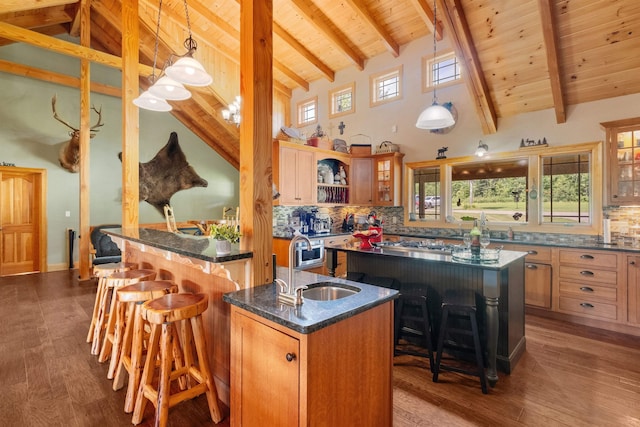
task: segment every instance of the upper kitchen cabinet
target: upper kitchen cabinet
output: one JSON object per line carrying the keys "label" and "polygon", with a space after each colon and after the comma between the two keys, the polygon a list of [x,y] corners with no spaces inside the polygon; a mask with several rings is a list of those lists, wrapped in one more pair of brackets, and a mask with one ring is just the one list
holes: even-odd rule
{"label": "upper kitchen cabinet", "polygon": [[[350,168],[351,158],[347,155],[342,155],[336,151],[319,150],[316,152],[317,168],[317,204],[350,204],[349,183],[352,178],[350,172]],[[313,169],[308,173],[312,174]]]}
{"label": "upper kitchen cabinet", "polygon": [[601,123],[606,131],[607,146],[606,151],[608,158],[606,162],[608,169],[606,176],[610,179],[606,180],[607,201],[609,205],[634,204],[640,203],[640,118],[635,118]]}
{"label": "upper kitchen cabinet", "polygon": [[367,206],[373,204],[373,159],[369,156],[367,157],[353,157],[351,160],[351,203],[355,205],[363,205]]}
{"label": "upper kitchen cabinet", "polygon": [[404,154],[396,152],[392,153],[373,155],[373,183],[374,199],[373,204],[376,206],[398,206],[402,205],[402,194],[401,190],[402,182],[402,161]]}
{"label": "upper kitchen cabinet", "polygon": [[273,178],[280,194],[279,199],[275,202],[284,205],[311,205],[316,203],[315,191],[316,189],[316,180],[313,172],[316,168],[315,152],[311,149],[297,144],[277,141],[274,143],[273,160]]}

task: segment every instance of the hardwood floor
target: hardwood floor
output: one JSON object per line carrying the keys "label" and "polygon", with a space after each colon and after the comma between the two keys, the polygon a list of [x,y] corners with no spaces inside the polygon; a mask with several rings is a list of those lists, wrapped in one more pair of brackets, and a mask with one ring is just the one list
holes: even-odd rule
{"label": "hardwood floor", "polygon": [[[447,372],[440,374],[440,383],[433,383],[425,360],[409,356],[397,356],[394,371],[394,426],[640,426],[640,338],[634,337],[528,316],[526,320],[527,351],[511,376],[501,375],[498,384],[486,395],[482,395],[477,379]],[[0,426],[131,426],[131,417],[123,412],[124,390],[115,393],[106,377],[107,365],[98,363],[85,340],[95,294],[95,281],[78,282],[76,272],[58,272],[0,278]],[[174,426],[211,426],[205,397],[201,396],[170,409],[169,423]],[[153,425],[152,405],[147,405],[143,426]],[[219,425],[229,426],[229,416]]]}

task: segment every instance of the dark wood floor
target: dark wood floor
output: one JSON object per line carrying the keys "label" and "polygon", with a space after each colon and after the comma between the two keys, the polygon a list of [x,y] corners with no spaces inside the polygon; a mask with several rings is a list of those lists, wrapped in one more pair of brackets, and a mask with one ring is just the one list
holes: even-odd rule
{"label": "dark wood floor", "polygon": [[[502,375],[498,384],[488,395],[481,394],[477,380],[453,373],[442,373],[438,384],[431,382],[428,366],[422,359],[409,356],[397,357],[394,372],[394,426],[640,426],[640,339],[528,316],[526,320],[527,351],[511,376]],[[97,362],[85,340],[95,293],[95,282],[77,282],[76,273],[66,271],[41,274],[0,278],[0,426],[128,426],[131,418],[123,412],[124,391],[112,392],[111,381],[106,379],[106,365]],[[204,396],[179,405],[170,411],[170,426],[200,426],[211,425]],[[148,405],[143,425],[153,425],[152,405]],[[229,426],[228,416],[220,425]]]}

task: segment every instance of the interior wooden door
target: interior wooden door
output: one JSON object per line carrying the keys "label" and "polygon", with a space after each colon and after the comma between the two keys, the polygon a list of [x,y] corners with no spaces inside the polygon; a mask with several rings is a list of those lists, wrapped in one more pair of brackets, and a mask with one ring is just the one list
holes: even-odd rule
{"label": "interior wooden door", "polygon": [[33,169],[10,167],[0,167],[0,276],[5,276],[33,272],[46,271],[46,230],[44,218],[45,206],[45,183],[46,171],[41,169]]}

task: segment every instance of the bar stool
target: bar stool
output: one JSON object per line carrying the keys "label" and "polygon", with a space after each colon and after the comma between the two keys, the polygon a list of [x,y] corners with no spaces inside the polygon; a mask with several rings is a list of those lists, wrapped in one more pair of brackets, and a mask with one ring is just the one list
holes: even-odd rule
{"label": "bar stool", "polygon": [[[394,325],[394,356],[401,355],[410,355],[429,358],[429,370],[433,373],[434,367],[432,337],[432,331],[429,318],[429,312],[427,306],[427,296],[422,292],[417,293],[403,288],[397,301]],[[399,341],[402,336],[407,336],[419,339],[426,349],[426,353],[418,351],[404,345],[399,345]]]}
{"label": "bar stool", "polygon": [[[486,376],[485,376],[482,350],[477,322],[476,295],[473,290],[459,290],[457,291],[446,291],[442,303],[442,315],[435,367],[433,374],[433,382],[437,382],[440,369],[479,377],[483,395],[488,393]],[[475,353],[476,369],[465,369],[457,366],[441,365],[442,354],[445,347],[460,353]],[[445,344],[445,337],[451,337],[452,333],[458,338],[471,335],[473,339],[473,347],[448,339]],[[462,328],[467,321],[470,327]]]}
{"label": "bar stool", "polygon": [[[132,285],[124,286],[117,290],[117,297],[115,339],[112,352],[111,361],[117,360],[117,366],[114,379],[113,390],[118,390],[124,386],[124,374],[128,373],[128,382],[125,403],[125,412],[129,413],[133,411],[136,393],[139,385],[143,366],[143,347],[145,322],[141,314],[141,307],[144,302],[172,293],[178,293],[178,287],[175,283],[168,281],[143,281]],[[113,355],[118,352],[118,356]]]}
{"label": "bar stool", "polygon": [[[94,329],[94,343],[96,337],[98,344],[91,354],[98,354],[98,361],[102,363],[107,360],[111,352],[113,340],[113,332],[115,328],[115,320],[116,290],[120,287],[136,283],[140,281],[154,280],[156,275],[155,270],[145,269],[139,269],[112,273],[106,280],[105,288],[100,305],[101,312]],[[108,379],[114,378],[112,374]]]}
{"label": "bar stool", "polygon": [[[151,332],[145,364],[136,399],[132,420],[133,425],[140,424],[148,399],[156,408],[155,426],[166,426],[169,408],[185,400],[193,398],[203,393],[206,395],[212,420],[217,424],[223,417],[218,404],[217,391],[209,367],[202,319],[201,314],[208,308],[208,298],[206,294],[196,294],[181,293],[166,295],[160,298],[145,302],[142,306],[142,317],[150,323]],[[173,329],[178,328],[181,332],[183,350],[184,366],[172,370],[172,354],[175,344]],[[194,381],[188,381],[189,389],[170,394],[171,381],[186,374],[198,384],[192,385]],[[155,375],[157,354],[160,353],[159,375]],[[193,357],[193,347],[195,341],[197,361]],[[157,388],[152,383],[154,377],[158,378]],[[184,321],[181,326],[174,323]]]}
{"label": "bar stool", "polygon": [[94,331],[95,325],[99,316],[100,302],[102,299],[102,295],[105,289],[106,278],[116,272],[125,271],[137,268],[137,263],[120,262],[118,263],[111,263],[96,265],[93,266],[93,276],[98,278],[96,295],[92,317],[86,340],[87,343],[92,343],[94,338]]}

